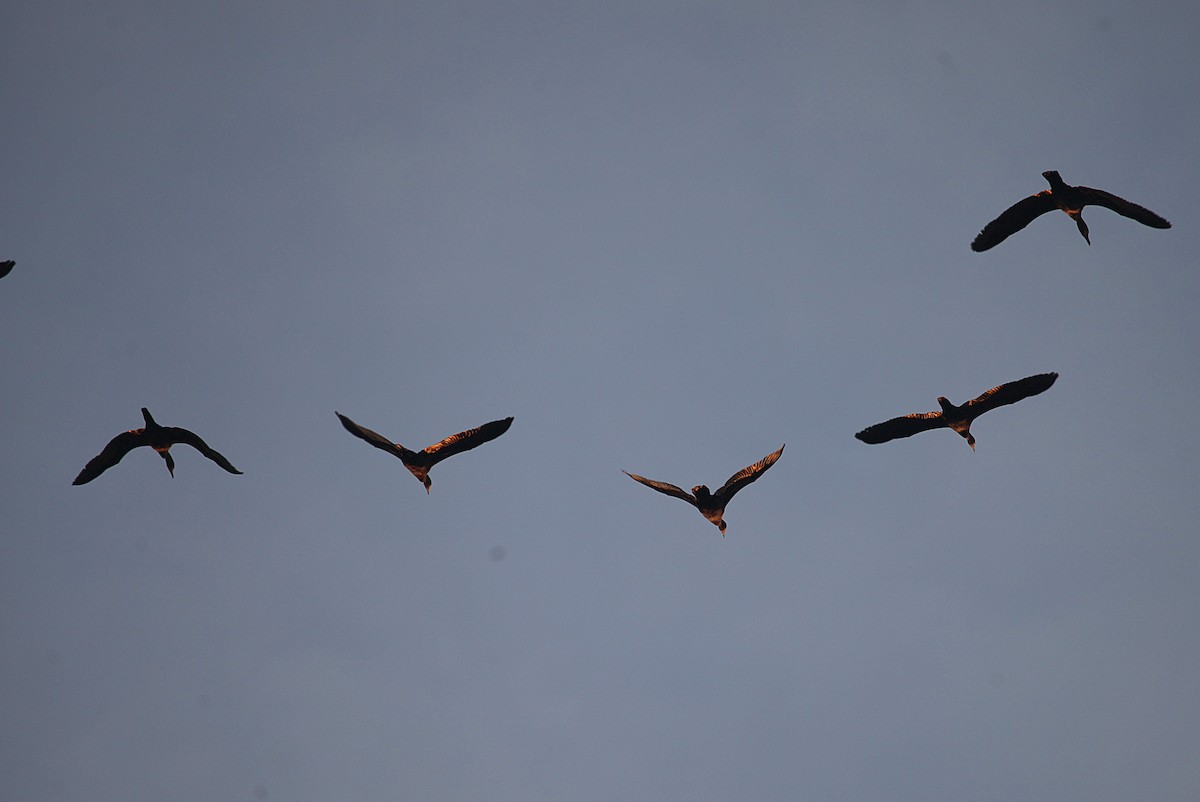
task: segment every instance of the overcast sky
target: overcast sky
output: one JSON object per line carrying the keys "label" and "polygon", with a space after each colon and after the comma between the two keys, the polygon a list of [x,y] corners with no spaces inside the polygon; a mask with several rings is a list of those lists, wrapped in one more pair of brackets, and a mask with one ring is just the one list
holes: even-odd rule
{"label": "overcast sky", "polygon": [[[0,14],[0,256],[17,264],[0,283],[0,489],[0,797],[25,802],[279,800],[819,800],[1192,801],[1200,797],[1200,492],[1197,144],[1200,140],[1200,12],[1191,0],[1033,3],[573,2],[113,2],[8,2]],[[1091,247],[1057,211],[983,255],[968,249],[979,228],[1020,198],[1044,189],[1047,169],[1149,207],[1175,224],[1164,232],[1091,206]],[[852,438],[862,427],[1047,370],[1062,375],[1050,391],[979,419],[975,454],[949,430],[870,447]],[[82,488],[70,480],[117,433],[140,426],[143,405],[163,424],[192,428],[245,473],[235,477],[181,445],[174,480],[146,448]],[[346,434],[334,410],[415,449],[490,420],[516,416],[504,437],[436,466],[429,496],[397,460]],[[728,538],[686,505],[632,482],[621,469],[684,486],[717,485],[786,442],[782,459],[728,507]]]}

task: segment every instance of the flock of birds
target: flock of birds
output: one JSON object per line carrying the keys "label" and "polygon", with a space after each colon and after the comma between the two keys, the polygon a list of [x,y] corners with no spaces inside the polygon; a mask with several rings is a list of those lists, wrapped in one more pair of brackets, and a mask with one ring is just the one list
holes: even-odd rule
{"label": "flock of birds", "polygon": [[[1167,229],[1172,224],[1150,210],[1102,190],[1067,185],[1056,170],[1042,173],[1051,188],[1018,201],[983,228],[970,247],[978,253],[992,248],[1045,213],[1058,208],[1074,220],[1081,235],[1090,246],[1089,230],[1081,215],[1084,205],[1102,206],[1153,228]],[[1052,386],[1059,375],[1051,371],[999,385],[958,406],[943,397],[936,398],[941,410],[904,415],[867,427],[854,435],[866,444],[879,444],[942,427],[953,429],[974,450],[976,441],[970,430],[975,419],[986,412],[1044,392]],[[83,468],[72,484],[85,485],[119,462],[130,451],[146,445],[162,456],[173,478],[174,462],[169,450],[176,444],[188,444],[229,473],[242,474],[231,462],[188,428],[158,425],[146,408],[140,409],[146,426],[118,434]],[[445,459],[498,438],[510,428],[514,418],[508,417],[457,433],[415,452],[335,411],[346,432],[397,457],[429,493],[431,467]],[[724,510],[736,493],[757,479],[780,459],[784,447],[732,475],[715,493],[699,484],[689,493],[675,485],[623,471],[634,480],[657,491],[690,503],[725,536]],[[0,279],[12,271],[15,261],[0,261]]]}

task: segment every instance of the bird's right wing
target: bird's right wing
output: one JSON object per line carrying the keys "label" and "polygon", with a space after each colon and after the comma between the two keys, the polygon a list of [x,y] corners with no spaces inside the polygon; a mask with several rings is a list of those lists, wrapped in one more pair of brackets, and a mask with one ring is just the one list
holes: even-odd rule
{"label": "bird's right wing", "polygon": [[407,452],[411,457],[412,453],[399,444],[393,442],[378,433],[359,425],[347,417],[335,411],[344,428],[350,433],[379,449],[386,451],[403,460]]}
{"label": "bird's right wing", "polygon": [[89,461],[74,480],[72,485],[82,485],[92,481],[105,471],[118,463],[130,450],[143,444],[142,437],[143,429],[127,431],[118,435],[111,440],[98,455]]}
{"label": "bird's right wing", "polygon": [[756,480],[759,476],[773,465],[780,457],[784,449],[782,445],[780,449],[768,455],[759,461],[745,468],[731,476],[727,481],[714,495],[727,503],[739,490]]}
{"label": "bird's right wing", "polygon": [[506,432],[514,421],[513,416],[504,419],[493,421],[472,429],[452,435],[426,448],[422,450],[431,457],[430,465],[435,464],[449,457],[471,449],[497,438]]}
{"label": "bird's right wing", "polygon": [[178,427],[164,427],[174,442],[190,445],[206,457],[228,472],[234,474],[243,474],[237,469],[221,454],[207,445],[201,437],[189,430]]}
{"label": "bird's right wing", "polygon": [[1166,220],[1150,210],[1105,191],[1087,187],[1080,186],[1075,188],[1084,196],[1087,204],[1102,206],[1150,227],[1162,229],[1170,228],[1171,224]]}
{"label": "bird's right wing", "polygon": [[1015,403],[1023,399],[1043,392],[1053,385],[1058,377],[1058,373],[1046,373],[1032,376],[993,387],[976,398],[969,401],[965,405],[975,417],[997,407]]}
{"label": "bird's right wing", "polygon": [[1048,190],[1023,199],[1010,207],[983,228],[970,246],[973,251],[980,252],[990,249],[1011,235],[1024,228],[1040,215],[1057,208],[1057,204]]}
{"label": "bird's right wing", "polygon": [[855,434],[856,439],[868,444],[880,444],[895,439],[907,437],[926,431],[944,426],[943,412],[938,411],[924,413],[916,413],[891,419],[881,423],[870,426]]}
{"label": "bird's right wing", "polygon": [[696,507],[696,500],[691,494],[672,484],[649,479],[626,471],[621,471],[636,481],[660,492],[683,500]]}

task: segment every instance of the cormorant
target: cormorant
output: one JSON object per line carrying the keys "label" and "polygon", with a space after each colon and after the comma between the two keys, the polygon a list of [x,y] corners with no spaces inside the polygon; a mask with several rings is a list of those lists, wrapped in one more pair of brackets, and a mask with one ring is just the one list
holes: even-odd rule
{"label": "cormorant", "polygon": [[723,519],[726,506],[737,492],[754,481],[780,458],[785,446],[731,476],[723,486],[712,494],[706,485],[693,486],[691,494],[672,484],[649,479],[626,471],[621,471],[636,481],[660,492],[683,500],[696,507],[705,518],[718,527],[724,538],[727,525]]}
{"label": "cormorant", "polygon": [[1087,205],[1102,206],[1153,228],[1166,229],[1172,227],[1169,222],[1152,211],[1105,191],[1082,186],[1066,185],[1057,171],[1047,171],[1042,173],[1052,188],[1028,197],[1016,203],[983,228],[971,245],[973,251],[982,252],[995,246],[1011,235],[1022,229],[1039,216],[1055,209],[1060,209],[1074,220],[1081,234],[1090,246],[1089,230],[1081,215],[1082,208]]}
{"label": "cormorant", "polygon": [[75,479],[72,485],[83,485],[93,480],[106,470],[115,465],[132,449],[142,446],[150,446],[163,458],[172,477],[174,473],[174,462],[169,452],[172,446],[179,443],[190,445],[229,473],[242,474],[224,456],[210,447],[195,433],[183,428],[161,426],[153,419],[147,408],[141,408],[146,427],[128,431],[114,437],[97,456],[90,460]]}
{"label": "cormorant", "polygon": [[892,419],[869,427],[857,433],[855,437],[864,443],[877,444],[942,427],[951,428],[966,440],[971,449],[975,449],[975,439],[970,431],[971,423],[982,414],[1003,405],[1012,404],[1025,398],[1045,391],[1054,383],[1059,374],[1052,372],[1029,377],[997,386],[960,406],[956,406],[942,396],[937,399],[942,411],[912,414]]}
{"label": "cormorant", "polygon": [[409,471],[422,482],[428,494],[431,484],[428,473],[435,464],[449,457],[474,448],[498,437],[508,430],[515,418],[511,417],[490,422],[478,427],[452,435],[437,443],[415,452],[371,430],[361,426],[342,414],[335,411],[343,426],[350,433],[374,446],[398,457]]}

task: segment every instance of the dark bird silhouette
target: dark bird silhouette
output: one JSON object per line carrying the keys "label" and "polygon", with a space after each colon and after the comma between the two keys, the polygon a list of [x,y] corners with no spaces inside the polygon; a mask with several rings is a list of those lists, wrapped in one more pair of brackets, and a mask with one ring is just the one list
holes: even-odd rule
{"label": "dark bird silhouette", "polygon": [[161,426],[153,419],[147,408],[141,408],[146,427],[128,431],[114,437],[96,457],[89,461],[73,482],[74,485],[82,485],[92,481],[109,468],[115,465],[132,449],[142,446],[150,446],[163,458],[172,477],[174,473],[174,462],[169,452],[173,445],[181,443],[188,444],[231,474],[242,474],[225,457],[210,447],[195,433],[183,428]]}
{"label": "dark bird silhouette", "polygon": [[984,227],[971,245],[973,251],[980,252],[990,249],[1026,226],[1039,216],[1055,209],[1060,209],[1074,220],[1081,234],[1090,246],[1089,230],[1080,213],[1085,205],[1102,206],[1150,227],[1164,229],[1172,227],[1169,222],[1152,211],[1105,191],[1082,186],[1066,185],[1057,171],[1047,171],[1042,173],[1051,188],[1017,202]]}
{"label": "dark bird silhouette", "polygon": [[7,276],[12,270],[15,265],[15,260],[8,260],[6,261],[0,261],[0,278]]}
{"label": "dark bird silhouette", "polygon": [[912,414],[892,419],[869,427],[857,433],[855,437],[864,443],[877,444],[942,427],[951,428],[966,440],[971,449],[975,449],[975,439],[970,431],[971,424],[977,417],[997,407],[1015,403],[1023,399],[1043,392],[1054,384],[1058,373],[1044,373],[1000,385],[957,407],[944,397],[937,398],[941,411]]}
{"label": "dark bird silhouette", "polygon": [[785,446],[731,476],[723,486],[712,494],[706,485],[694,486],[690,494],[675,485],[646,478],[626,471],[621,471],[636,481],[660,492],[683,500],[697,508],[705,518],[718,527],[724,538],[727,525],[722,518],[727,505],[737,492],[754,481],[780,458]]}
{"label": "dark bird silhouette", "polygon": [[511,417],[490,422],[476,428],[457,433],[419,451],[414,452],[369,429],[361,426],[342,414],[335,411],[343,426],[350,433],[374,446],[398,457],[412,474],[423,483],[428,494],[431,484],[428,474],[431,468],[439,462],[449,457],[469,450],[498,437],[508,430],[515,418]]}

